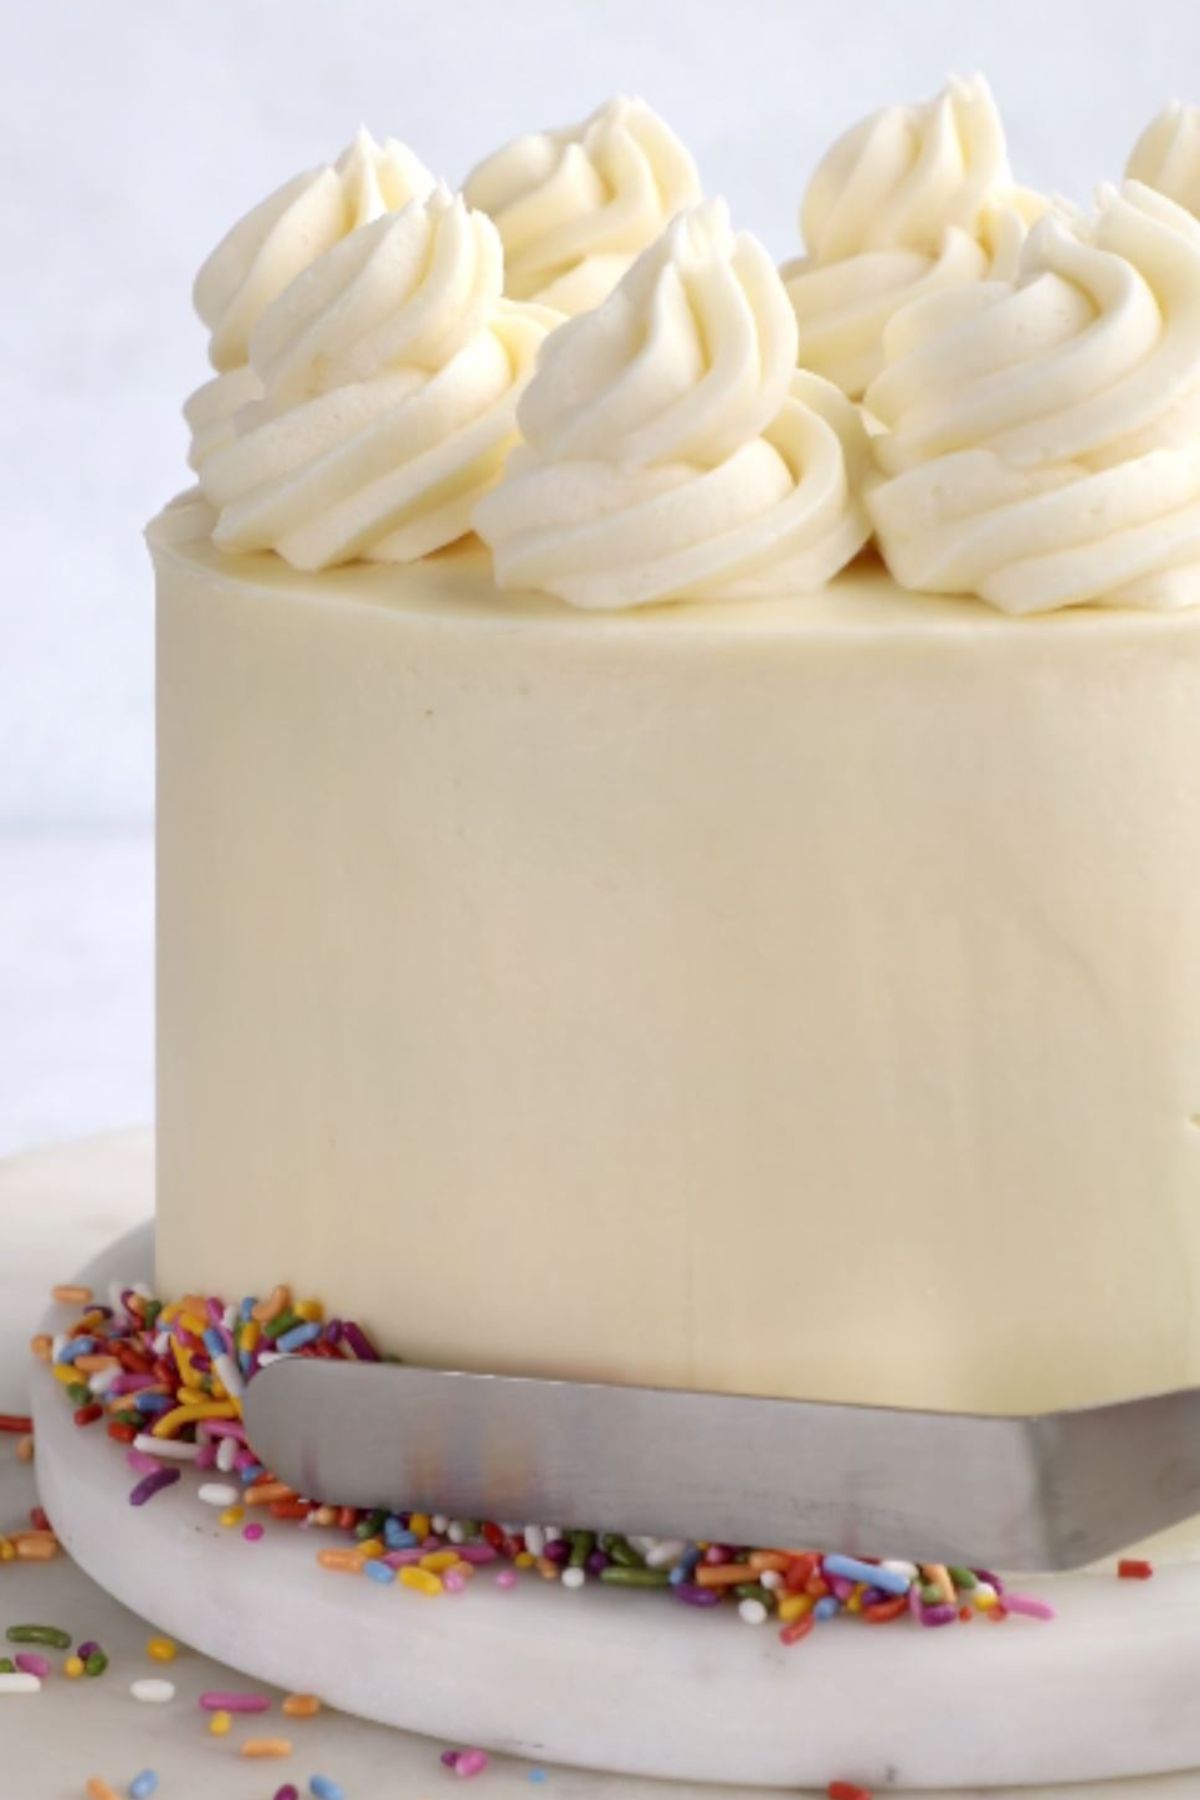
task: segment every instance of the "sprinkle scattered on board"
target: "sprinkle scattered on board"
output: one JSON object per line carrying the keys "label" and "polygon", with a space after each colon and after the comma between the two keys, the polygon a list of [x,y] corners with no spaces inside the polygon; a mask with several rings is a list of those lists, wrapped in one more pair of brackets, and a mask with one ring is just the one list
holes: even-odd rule
{"label": "sprinkle scattered on board", "polygon": [[440,1760],[444,1766],[461,1779],[471,1779],[482,1773],[488,1767],[489,1759],[486,1753],[480,1749],[472,1748],[460,1750],[449,1749],[442,1753]]}
{"label": "sprinkle scattered on board", "polygon": [[1123,1558],[1118,1562],[1117,1569],[1118,1578],[1126,1580],[1148,1580],[1154,1575],[1153,1564],[1143,1559]]}
{"label": "sprinkle scattered on board", "polygon": [[[233,1304],[196,1294],[165,1304],[143,1287],[114,1285],[104,1303],[81,1288],[59,1287],[55,1299],[82,1309],[69,1327],[34,1339],[31,1348],[62,1384],[80,1430],[102,1426],[127,1457],[135,1477],[129,1503],[143,1507],[189,1476],[223,1528],[240,1528],[244,1541],[258,1542],[275,1522],[328,1532],[336,1540],[316,1550],[316,1560],[332,1572],[365,1576],[371,1587],[403,1589],[424,1599],[460,1596],[489,1564],[498,1587],[512,1588],[523,1573],[573,1592],[592,1582],[637,1593],[657,1592],[696,1611],[720,1610],[754,1629],[773,1625],[783,1646],[796,1646],[828,1621],[840,1618],[875,1626],[906,1622],[933,1629],[985,1617],[999,1624],[1014,1616],[1044,1622],[1054,1610],[1034,1596],[1009,1593],[1002,1579],[984,1570],[847,1556],[814,1550],[701,1543],[541,1525],[456,1519],[400,1508],[356,1509],[298,1496],[257,1460],[242,1423],[242,1396],[268,1356],[378,1361],[381,1353],[357,1324],[326,1315],[320,1301],[295,1298],[284,1285]],[[224,1695],[209,1710],[232,1713],[243,1709]],[[27,1419],[11,1416],[10,1430],[25,1429]]]}
{"label": "sprinkle scattered on board", "polygon": [[868,1789],[849,1782],[835,1780],[829,1784],[827,1791],[828,1800],[873,1800],[873,1796]]}

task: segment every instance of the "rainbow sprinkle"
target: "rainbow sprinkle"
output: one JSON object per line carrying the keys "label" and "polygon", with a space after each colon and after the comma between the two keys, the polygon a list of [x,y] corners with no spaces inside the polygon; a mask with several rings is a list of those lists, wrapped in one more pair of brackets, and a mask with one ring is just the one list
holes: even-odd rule
{"label": "rainbow sprinkle", "polygon": [[[266,1519],[331,1533],[338,1541],[316,1552],[323,1567],[430,1597],[460,1594],[489,1567],[498,1586],[512,1588],[522,1572],[570,1591],[595,1581],[621,1590],[654,1590],[696,1610],[734,1608],[747,1625],[774,1624],[784,1645],[796,1645],[818,1625],[841,1616],[876,1625],[907,1620],[927,1628],[1016,1615],[1042,1620],[1054,1617],[1052,1607],[1030,1596],[1010,1593],[1001,1578],[986,1570],[853,1557],[811,1549],[761,1548],[446,1517],[404,1509],[357,1509],[301,1497],[272,1476],[246,1440],[241,1403],[246,1387],[266,1361],[282,1356],[379,1361],[381,1354],[357,1324],[326,1316],[319,1301],[295,1300],[287,1287],[233,1304],[193,1295],[167,1305],[140,1287],[115,1287],[104,1305],[79,1287],[55,1291],[83,1309],[70,1329],[33,1340],[33,1350],[62,1384],[81,1430],[100,1424],[124,1451],[135,1477],[129,1503],[139,1507],[179,1480],[188,1464],[199,1478],[199,1496],[219,1510],[219,1522],[252,1542],[264,1536]],[[25,1418],[2,1421],[6,1430],[26,1429]]]}

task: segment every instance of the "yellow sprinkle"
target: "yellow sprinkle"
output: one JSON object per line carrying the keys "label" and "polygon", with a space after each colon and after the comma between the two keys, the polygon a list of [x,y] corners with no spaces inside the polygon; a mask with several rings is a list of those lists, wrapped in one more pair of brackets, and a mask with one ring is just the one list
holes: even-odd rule
{"label": "yellow sprinkle", "polygon": [[224,1527],[233,1527],[240,1523],[245,1515],[245,1509],[237,1504],[224,1510],[219,1517],[219,1524]]}
{"label": "yellow sprinkle", "polygon": [[324,1318],[324,1306],[319,1300],[307,1299],[294,1304],[293,1310],[297,1317],[307,1322],[321,1322]]}
{"label": "yellow sprinkle", "polygon": [[146,1645],[146,1653],[151,1659],[161,1663],[168,1663],[174,1660],[178,1654],[177,1645],[167,1637],[156,1636],[151,1638]]}
{"label": "yellow sprinkle", "polygon": [[385,1553],[385,1546],[383,1541],[377,1538],[363,1540],[358,1547],[358,1553],[365,1560],[377,1559]]}
{"label": "yellow sprinkle", "polygon": [[418,1566],[405,1566],[399,1572],[399,1581],[404,1587],[428,1596],[441,1595],[444,1590],[440,1576]]}
{"label": "yellow sprinkle", "polygon": [[[203,1339],[204,1334],[208,1327],[206,1320],[198,1316],[194,1313],[185,1311],[182,1315],[180,1321],[184,1328],[193,1335]],[[184,1350],[186,1346],[180,1345],[179,1350]]]}
{"label": "yellow sprinkle", "polygon": [[523,1569],[533,1567],[536,1559],[530,1551],[521,1551],[514,1559],[515,1566]]}
{"label": "yellow sprinkle", "polygon": [[285,1758],[293,1754],[291,1741],[283,1738],[262,1738],[260,1739],[248,1739],[241,1745],[241,1756],[248,1758]]}
{"label": "yellow sprinkle", "polygon": [[453,1550],[443,1550],[428,1553],[420,1559],[419,1567],[439,1574],[454,1567],[460,1560],[457,1552]]}
{"label": "yellow sprinkle", "polygon": [[247,1352],[252,1352],[256,1347],[261,1336],[262,1327],[258,1321],[252,1318],[243,1325],[239,1339],[240,1347]]}
{"label": "yellow sprinkle", "polygon": [[316,1715],[321,1709],[321,1702],[316,1696],[308,1694],[290,1694],[283,1700],[281,1709],[284,1715],[290,1718],[308,1718]]}
{"label": "yellow sprinkle", "polygon": [[79,1379],[71,1364],[57,1364],[53,1366],[52,1372],[55,1378],[65,1385],[70,1385]]}
{"label": "yellow sprinkle", "polygon": [[158,1417],[151,1429],[151,1435],[158,1437],[173,1437],[188,1424],[205,1418],[233,1418],[236,1414],[237,1408],[230,1402],[207,1402],[200,1405],[189,1405],[179,1406]]}
{"label": "yellow sprinkle", "polygon": [[217,1711],[212,1714],[209,1725],[209,1730],[212,1735],[219,1736],[229,1735],[232,1725],[232,1716],[226,1711]]}
{"label": "yellow sprinkle", "polygon": [[984,1612],[992,1610],[997,1604],[997,1597],[994,1593],[976,1590],[972,1597],[976,1609]]}
{"label": "yellow sprinkle", "polygon": [[806,1616],[812,1609],[815,1604],[814,1598],[806,1593],[797,1595],[789,1595],[780,1601],[778,1607],[778,1615],[785,1624]]}
{"label": "yellow sprinkle", "polygon": [[854,1588],[846,1604],[847,1613],[858,1614],[862,1612],[863,1598],[866,1589],[865,1584],[859,1583]]}
{"label": "yellow sprinkle", "polygon": [[410,1517],[409,1529],[418,1540],[423,1539],[430,1534],[431,1522],[429,1516],[422,1513],[415,1513]]}
{"label": "yellow sprinkle", "polygon": [[15,1546],[8,1537],[0,1536],[0,1562],[9,1562],[15,1560],[17,1556],[17,1551]]}
{"label": "yellow sprinkle", "polygon": [[65,1660],[62,1666],[62,1672],[68,1679],[77,1679],[83,1675],[85,1666],[83,1660],[75,1654]]}
{"label": "yellow sprinkle", "polygon": [[179,1316],[182,1302],[171,1302],[161,1309],[158,1319],[160,1326],[172,1323]]}

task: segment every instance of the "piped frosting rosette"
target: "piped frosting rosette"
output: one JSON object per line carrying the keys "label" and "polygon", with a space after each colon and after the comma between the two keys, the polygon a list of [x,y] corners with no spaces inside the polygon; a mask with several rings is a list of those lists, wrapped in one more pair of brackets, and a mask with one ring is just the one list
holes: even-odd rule
{"label": "piped frosting rosette", "polygon": [[669,600],[738,600],[815,588],[829,579],[861,548],[869,529],[857,495],[869,452],[855,408],[830,384],[795,370],[796,325],[787,297],[765,249],[748,233],[733,234],[724,204],[713,201],[682,215],[636,263],[600,309],[565,324],[548,340],[518,413],[523,439],[497,488],[476,508],[475,527],[492,549],[499,586],[542,588],[582,608],[613,609]]}
{"label": "piped frosting rosette", "polygon": [[474,503],[498,475],[515,437],[517,400],[553,314],[502,299],[502,247],[493,223],[443,190],[352,232],[295,279],[262,317],[250,340],[250,360],[263,396],[238,412],[234,441],[206,459],[200,483],[218,513],[213,540],[230,551],[274,549],[297,568],[318,569],[355,559],[408,562],[466,534]]}
{"label": "piped frosting rosette", "polygon": [[592,308],[607,296],[640,252],[649,246],[677,213],[701,198],[700,178],[689,152],[660,117],[642,100],[617,96],[578,125],[522,135],[492,154],[472,171],[463,187],[466,200],[495,219],[505,247],[507,291],[517,299],[535,299],[571,316]]}
{"label": "piped frosting rosette", "polygon": [[1170,103],[1153,119],[1140,136],[1131,153],[1126,169],[1127,178],[1139,181],[1166,195],[1196,215],[1200,215],[1200,107],[1175,102]]}
{"label": "piped frosting rosette", "polygon": [[952,80],[941,94],[925,104],[887,108],[858,123],[832,145],[812,177],[802,205],[801,222],[807,253],[781,269],[800,327],[800,362],[858,398],[882,365],[882,338],[887,322],[898,309],[923,293],[993,278],[1011,279],[1028,225],[1045,203],[1012,182],[1001,121],[985,80]]}
{"label": "piped frosting rosette", "polygon": [[1031,613],[1088,602],[1166,610],[1200,602],[1200,222],[1165,197],[1135,182],[1102,192],[1096,216],[1085,222],[1048,214],[1030,233],[1016,285],[995,283],[928,297],[895,318],[887,333],[887,367],[868,391],[867,405],[887,429],[872,444],[881,475],[867,497],[883,554],[896,580],[910,589],[976,594],[1010,613]]}
{"label": "piped frosting rosette", "polygon": [[191,396],[183,410],[192,435],[189,461],[196,470],[213,450],[231,441],[236,410],[261,396],[260,384],[249,364],[249,338],[262,314],[299,273],[350,232],[431,192],[434,177],[408,148],[391,137],[380,144],[363,127],[337,162],[304,172],[274,191],[233,227],[201,267],[193,291],[195,309],[210,331],[209,358],[219,373]]}

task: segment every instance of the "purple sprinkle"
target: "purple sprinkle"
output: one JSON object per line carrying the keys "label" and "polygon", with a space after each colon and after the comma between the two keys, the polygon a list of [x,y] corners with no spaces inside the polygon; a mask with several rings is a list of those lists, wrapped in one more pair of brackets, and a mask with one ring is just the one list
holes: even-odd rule
{"label": "purple sprinkle", "polygon": [[264,1526],[259,1523],[252,1523],[245,1526],[242,1535],[247,1542],[258,1542],[264,1535]]}
{"label": "purple sprinkle", "polygon": [[922,1608],[920,1615],[922,1625],[930,1627],[938,1627],[950,1624],[956,1621],[958,1616],[957,1608],[949,1604],[938,1604]]}
{"label": "purple sprinkle", "polygon": [[175,1484],[180,1478],[179,1468],[159,1468],[148,1474],[134,1487],[129,1496],[129,1503],[134,1506],[141,1506],[165,1488]]}
{"label": "purple sprinkle", "polygon": [[76,1654],[83,1660],[97,1653],[100,1649],[100,1645],[96,1641],[88,1640],[77,1646]]}
{"label": "purple sprinkle", "polygon": [[359,1360],[377,1362],[381,1360],[380,1355],[358,1325],[351,1321],[344,1321],[342,1327],[345,1339]]}
{"label": "purple sprinkle", "polygon": [[51,1674],[51,1663],[47,1658],[36,1653],[27,1652],[15,1655],[14,1663],[17,1670],[44,1680]]}
{"label": "purple sprinkle", "polygon": [[571,1551],[570,1545],[564,1540],[558,1539],[547,1543],[544,1548],[544,1556],[551,1562],[555,1564],[562,1564],[568,1561]]}
{"label": "purple sprinkle", "polygon": [[273,1800],[300,1800],[298,1789],[292,1783],[286,1783],[276,1791]]}
{"label": "purple sprinkle", "polygon": [[474,1565],[484,1565],[495,1561],[498,1554],[491,1545],[484,1543],[457,1546],[458,1554],[461,1560]]}
{"label": "purple sprinkle", "polygon": [[709,1607],[719,1604],[722,1596],[720,1589],[703,1587],[688,1583],[680,1583],[671,1590],[677,1599],[688,1605],[696,1607]]}
{"label": "purple sprinkle", "polygon": [[424,1546],[419,1546],[386,1553],[382,1560],[390,1567],[394,1569],[407,1566],[416,1566],[427,1553]]}
{"label": "purple sprinkle", "polygon": [[208,1297],[206,1304],[207,1315],[211,1324],[217,1327],[223,1328],[225,1310],[223,1305],[219,1299],[214,1297]]}
{"label": "purple sprinkle", "polygon": [[587,1571],[594,1575],[599,1575],[610,1563],[610,1559],[603,1551],[595,1550],[589,1554],[586,1564]]}
{"label": "purple sprinkle", "polygon": [[443,1766],[451,1769],[455,1768],[458,1760],[459,1752],[449,1748],[441,1753],[440,1760]]}
{"label": "purple sprinkle", "polygon": [[1005,1583],[1001,1577],[990,1571],[982,1569],[978,1569],[973,1571],[979,1580],[992,1586],[998,1594],[1003,1594],[1005,1590]]}
{"label": "purple sprinkle", "polygon": [[325,1340],[332,1347],[336,1347],[341,1343],[344,1336],[344,1326],[340,1319],[334,1318],[328,1322],[325,1328]]}

